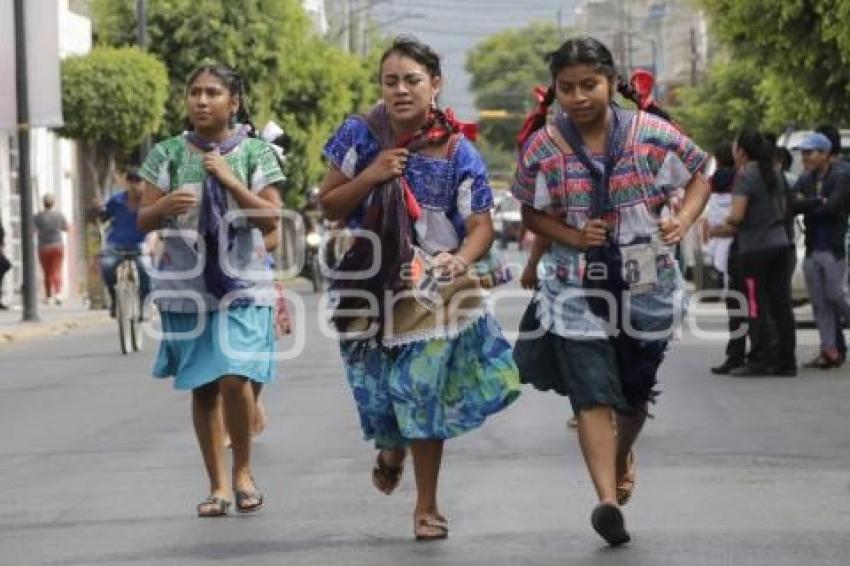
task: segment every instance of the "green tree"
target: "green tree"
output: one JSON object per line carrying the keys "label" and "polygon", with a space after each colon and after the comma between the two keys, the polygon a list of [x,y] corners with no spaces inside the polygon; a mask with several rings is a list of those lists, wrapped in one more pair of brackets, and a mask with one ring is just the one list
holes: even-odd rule
{"label": "green tree", "polygon": [[[137,145],[146,137],[157,131],[163,118],[164,104],[168,95],[168,77],[164,65],[153,56],[133,47],[117,48],[97,47],[88,54],[66,58],[61,65],[63,118],[64,126],[57,131],[64,137],[78,140],[81,159],[87,166],[81,173],[80,202],[88,203],[93,197],[101,202],[112,177],[116,160],[125,161]],[[95,223],[86,223],[83,234],[85,254],[90,268],[94,265],[94,259],[100,250],[101,234]],[[103,295],[102,281],[91,268],[86,279],[92,308],[101,308]]]}
{"label": "green tree", "polygon": [[490,36],[479,43],[468,53],[465,66],[471,77],[471,88],[475,95],[476,104],[479,110],[504,110],[507,116],[490,118],[485,115],[481,120],[482,135],[494,150],[513,152],[515,148],[515,139],[526,113],[536,104],[532,94],[534,86],[551,84],[548,67],[543,59],[545,54],[556,49],[562,41],[560,32],[553,23],[533,23],[525,27],[509,30]]}
{"label": "green tree", "polygon": [[125,159],[144,138],[158,130],[162,121],[164,104],[168,91],[168,78],[164,65],[153,56],[131,47],[121,48],[98,47],[86,55],[70,57],[63,61],[61,67],[63,116],[64,126],[58,130],[61,136],[78,140],[84,144],[84,153],[88,158],[89,172],[97,182],[97,191],[101,193],[109,182],[117,158]]}
{"label": "green tree", "polygon": [[[312,31],[312,26],[298,0],[246,0],[239,2],[220,0],[149,0],[147,24],[150,50],[162,59],[167,66],[171,86],[165,121],[159,133],[161,138],[182,130],[185,122],[185,82],[189,73],[203,62],[220,61],[238,70],[247,85],[246,105],[255,123],[260,127],[271,118],[284,127],[288,147],[286,197],[291,204],[296,204],[305,190],[319,179],[322,171],[321,146],[323,139],[345,115],[359,109],[374,97],[374,90],[367,71],[360,60],[328,45]],[[128,0],[92,0],[98,42],[113,45],[134,43],[136,25],[133,1]]]}
{"label": "green tree", "polygon": [[706,80],[698,87],[688,87],[679,91],[678,106],[671,111],[698,144],[709,150],[713,150],[720,142],[731,140],[740,129],[746,126],[761,127],[764,120],[766,105],[759,93],[761,77],[756,64],[750,59],[724,60],[715,63],[709,71]]}
{"label": "green tree", "polygon": [[815,121],[830,120],[839,123],[850,115],[850,4],[844,0],[701,0],[711,17],[713,31],[728,47],[735,58],[747,58],[755,64],[761,78],[758,88],[759,98],[767,104],[764,125],[773,129],[792,124],[810,124]]}

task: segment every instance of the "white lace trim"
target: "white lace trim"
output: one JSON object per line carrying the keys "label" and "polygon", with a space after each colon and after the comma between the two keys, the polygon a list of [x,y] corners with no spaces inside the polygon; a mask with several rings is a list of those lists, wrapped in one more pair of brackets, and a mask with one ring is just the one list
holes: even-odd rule
{"label": "white lace trim", "polygon": [[386,347],[392,347],[407,346],[416,343],[440,339],[451,340],[456,338],[489,314],[487,308],[483,308],[475,315],[450,326],[435,328],[408,333],[390,338],[385,338],[382,343]]}

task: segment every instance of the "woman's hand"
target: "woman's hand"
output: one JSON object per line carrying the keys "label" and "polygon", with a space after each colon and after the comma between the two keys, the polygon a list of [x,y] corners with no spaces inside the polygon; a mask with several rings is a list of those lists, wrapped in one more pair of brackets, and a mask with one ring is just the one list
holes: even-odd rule
{"label": "woman's hand", "polygon": [[659,226],[662,242],[667,245],[674,245],[680,242],[684,237],[690,227],[690,223],[684,220],[679,215],[664,219],[659,222]]}
{"label": "woman's hand", "polygon": [[176,190],[169,193],[156,201],[156,205],[159,209],[159,213],[163,216],[170,217],[177,216],[186,213],[192,208],[198,205],[198,199],[196,195],[186,191]]}
{"label": "woman's hand", "polygon": [[433,265],[437,274],[442,277],[452,280],[457,277],[465,273],[468,269],[469,265],[464,259],[457,255],[446,252],[442,252],[435,257],[433,261]]}
{"label": "woman's hand", "polygon": [[537,273],[537,265],[535,264],[528,263],[525,267],[521,275],[520,280],[521,288],[529,290],[535,290],[540,282]]}
{"label": "woman's hand", "polygon": [[241,182],[236,176],[223,156],[216,150],[205,153],[203,157],[203,166],[208,173],[214,175],[222,186],[226,188],[232,188],[240,186]]}
{"label": "woman's hand", "polygon": [[578,247],[584,249],[601,246],[605,244],[607,240],[608,225],[603,219],[593,219],[587,221],[579,233],[579,238]]}
{"label": "woman's hand", "polygon": [[408,149],[389,149],[381,152],[373,162],[364,170],[363,174],[374,184],[384,183],[401,176],[408,161],[409,153]]}

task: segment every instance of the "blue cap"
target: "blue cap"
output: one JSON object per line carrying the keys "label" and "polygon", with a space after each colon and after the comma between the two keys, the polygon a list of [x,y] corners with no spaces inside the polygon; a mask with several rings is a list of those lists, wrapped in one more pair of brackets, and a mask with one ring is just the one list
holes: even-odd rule
{"label": "blue cap", "polygon": [[823,134],[815,132],[807,135],[798,146],[798,149],[806,151],[818,151],[828,153],[831,151],[832,147],[831,141]]}

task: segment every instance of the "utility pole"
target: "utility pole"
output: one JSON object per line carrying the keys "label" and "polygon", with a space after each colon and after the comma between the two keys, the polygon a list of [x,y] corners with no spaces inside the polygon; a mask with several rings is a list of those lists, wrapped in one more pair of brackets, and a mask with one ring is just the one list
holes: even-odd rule
{"label": "utility pole", "polygon": [[351,18],[351,9],[350,0],[342,0],[342,28],[341,41],[342,49],[347,53],[351,53],[351,27],[352,23]]}
{"label": "utility pole", "polygon": [[36,296],[33,235],[33,201],[31,180],[30,127],[26,41],[25,28],[24,0],[14,0],[16,80],[17,114],[18,130],[17,134],[19,163],[18,180],[19,185],[23,283],[23,321],[29,322],[39,321]]}
{"label": "utility pole", "polygon": [[563,41],[565,38],[564,28],[563,15],[563,10],[560,8],[558,8],[557,13],[557,25],[560,39]]}
{"label": "utility pole", "polygon": [[[147,0],[136,0],[137,36],[137,43],[140,49],[147,50]],[[139,164],[143,163],[150,150],[151,144],[150,136],[146,136],[142,141],[139,150]]]}
{"label": "utility pole", "polygon": [[136,0],[137,33],[137,44],[142,49],[146,49],[147,45],[147,0]]}
{"label": "utility pole", "polygon": [[690,43],[691,65],[691,86],[697,86],[697,71],[698,53],[696,37],[696,31],[694,27],[690,27]]}

